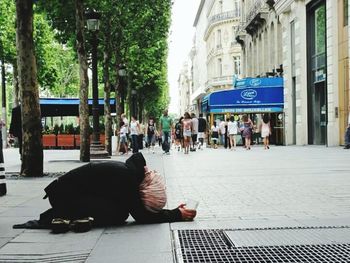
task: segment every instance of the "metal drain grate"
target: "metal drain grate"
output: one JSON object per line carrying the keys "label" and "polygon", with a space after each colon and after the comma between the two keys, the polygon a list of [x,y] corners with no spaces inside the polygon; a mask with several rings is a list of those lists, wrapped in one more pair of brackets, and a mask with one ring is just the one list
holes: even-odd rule
{"label": "metal drain grate", "polygon": [[[223,230],[182,230],[174,231],[176,255],[178,262],[189,263],[205,262],[206,263],[216,262],[225,263],[229,262],[246,263],[260,262],[265,263],[280,263],[284,262],[299,263],[350,263],[350,245],[348,232],[350,231],[350,227],[329,227],[327,228],[289,228],[267,229],[249,229]],[[274,233],[269,237],[268,232]],[[292,241],[289,241],[289,237],[292,237]]]}

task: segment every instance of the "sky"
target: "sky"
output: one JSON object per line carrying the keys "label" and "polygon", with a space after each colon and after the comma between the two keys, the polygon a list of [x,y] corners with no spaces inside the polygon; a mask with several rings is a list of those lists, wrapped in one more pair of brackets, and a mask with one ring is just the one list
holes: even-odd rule
{"label": "sky", "polygon": [[193,40],[195,31],[193,27],[193,23],[201,0],[175,0],[172,9],[172,24],[170,30],[169,44],[168,63],[168,80],[170,87],[170,96],[171,100],[169,108],[169,113],[178,113],[178,86],[177,82],[181,69],[189,54],[192,47]]}

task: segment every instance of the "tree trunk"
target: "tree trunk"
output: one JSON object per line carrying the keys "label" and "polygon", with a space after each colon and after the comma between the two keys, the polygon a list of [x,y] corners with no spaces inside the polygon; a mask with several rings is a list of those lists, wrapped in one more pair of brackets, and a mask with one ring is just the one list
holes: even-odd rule
{"label": "tree trunk", "polygon": [[106,48],[104,51],[103,72],[104,76],[104,104],[105,126],[105,148],[109,155],[112,155],[112,147],[111,143],[112,135],[112,119],[111,115],[110,98],[110,78],[109,69],[111,56],[110,33],[110,21],[108,21],[106,30],[105,31],[105,40]]}
{"label": "tree trunk", "polygon": [[20,99],[19,85],[18,78],[18,70],[17,63],[14,63],[13,66],[13,108],[17,107],[19,105]]}
{"label": "tree trunk", "polygon": [[23,140],[21,175],[26,176],[43,176],[43,160],[41,116],[39,101],[39,92],[37,78],[36,58],[34,54],[33,31],[33,0],[16,0],[16,11],[17,21],[16,36],[17,58],[18,72],[20,92],[22,100],[21,109]]}
{"label": "tree trunk", "polygon": [[86,54],[85,46],[84,25],[84,13],[83,0],[76,0],[75,3],[76,29],[76,41],[77,49],[79,64],[80,88],[80,95],[79,114],[80,136],[80,161],[85,162],[90,162],[90,153],[89,122],[88,94],[88,86],[89,82],[88,78],[87,69],[88,68]]}

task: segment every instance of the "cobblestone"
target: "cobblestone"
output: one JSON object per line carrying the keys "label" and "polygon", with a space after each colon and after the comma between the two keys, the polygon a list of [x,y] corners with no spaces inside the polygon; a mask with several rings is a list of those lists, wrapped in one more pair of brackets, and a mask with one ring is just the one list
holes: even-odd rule
{"label": "cobblestone", "polygon": [[[144,149],[144,155],[150,168],[160,171],[166,181],[168,196],[168,207],[173,208],[189,199],[199,200],[198,214],[194,222],[184,222],[147,226],[129,225],[104,229],[97,229],[84,236],[85,242],[79,247],[81,236],[72,234],[59,236],[54,241],[47,230],[29,231],[11,229],[12,224],[19,223],[37,217],[41,211],[49,207],[48,201],[42,199],[44,188],[55,176],[83,164],[78,161],[79,151],[45,151],[45,172],[52,176],[7,181],[8,194],[0,199],[0,258],[20,250],[27,251],[32,255],[36,253],[47,254],[62,251],[69,254],[81,251],[82,255],[90,255],[87,262],[115,262],[116,257],[127,262],[173,262],[170,231],[176,229],[223,229],[255,227],[338,226],[349,224],[350,220],[350,152],[339,147],[330,148],[313,146],[299,147],[290,147],[273,147],[269,150],[265,150],[261,147],[254,147],[250,152],[238,147],[237,152],[222,149],[206,149],[185,155],[181,152],[171,151],[171,155],[163,155],[159,149],[153,154]],[[19,164],[16,150],[5,150],[6,173],[11,174],[18,172]],[[149,241],[153,233],[157,233],[157,239],[162,242],[162,252],[158,251],[156,245]],[[123,246],[138,241],[141,248],[130,251]],[[45,240],[62,243],[59,247],[51,246],[52,242],[46,242],[45,249],[39,245]],[[127,156],[112,156],[113,160],[125,160]],[[106,252],[107,244],[110,249]]]}

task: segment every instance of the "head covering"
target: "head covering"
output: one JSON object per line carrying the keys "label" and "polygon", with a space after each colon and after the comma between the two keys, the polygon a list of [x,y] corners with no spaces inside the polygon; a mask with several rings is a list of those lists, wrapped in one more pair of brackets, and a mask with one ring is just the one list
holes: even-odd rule
{"label": "head covering", "polygon": [[145,173],[144,179],[141,183],[139,187],[140,196],[146,209],[152,212],[157,212],[161,210],[165,205],[167,200],[166,193],[166,188],[162,177],[155,171],[149,171]]}
{"label": "head covering", "polygon": [[143,153],[137,152],[139,153],[134,153],[132,156],[127,159],[125,163],[128,168],[132,170],[135,174],[136,175],[138,184],[144,179],[144,167],[146,166],[146,162],[142,154]]}

